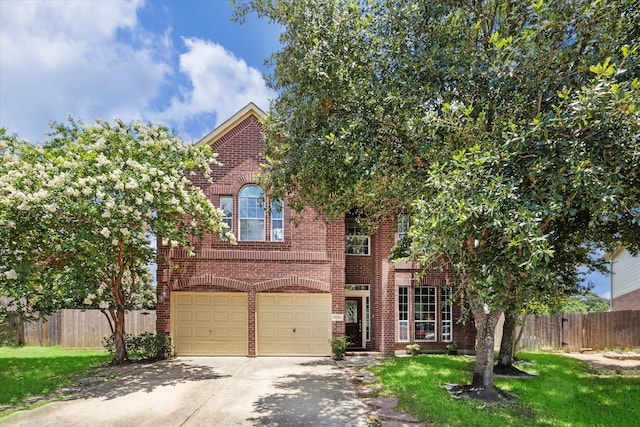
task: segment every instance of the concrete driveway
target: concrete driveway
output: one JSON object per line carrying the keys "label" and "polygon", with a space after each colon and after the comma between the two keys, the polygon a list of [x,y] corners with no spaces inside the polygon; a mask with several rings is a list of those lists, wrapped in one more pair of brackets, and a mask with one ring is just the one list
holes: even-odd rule
{"label": "concrete driveway", "polygon": [[31,410],[21,411],[0,419],[0,426],[155,426],[359,426],[366,427],[366,406],[358,399],[350,382],[330,358],[276,357],[246,358],[236,357],[203,357],[199,358],[182,358],[154,364],[141,366],[119,373],[117,377],[87,388],[66,400],[53,402]]}

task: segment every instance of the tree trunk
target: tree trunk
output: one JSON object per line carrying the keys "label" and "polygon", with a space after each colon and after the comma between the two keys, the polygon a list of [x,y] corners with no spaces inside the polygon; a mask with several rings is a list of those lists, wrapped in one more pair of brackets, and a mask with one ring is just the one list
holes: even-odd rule
{"label": "tree trunk", "polygon": [[515,331],[518,319],[518,315],[512,310],[507,310],[505,313],[505,320],[503,328],[503,332],[498,360],[498,362],[494,368],[494,374],[514,376],[529,376],[530,374],[513,366],[513,361],[515,357],[515,350],[517,342]]}
{"label": "tree trunk", "polygon": [[117,308],[116,312],[114,340],[115,353],[113,361],[114,364],[120,364],[124,363],[128,360],[128,356],[125,344],[125,313],[124,309]]}
{"label": "tree trunk", "polygon": [[514,352],[514,341],[515,329],[517,321],[517,316],[509,310],[505,311],[505,317],[499,355],[498,357],[497,370],[508,370],[512,368]]}
{"label": "tree trunk", "polygon": [[473,377],[471,387],[472,390],[481,391],[489,389],[493,389],[494,339],[495,328],[502,312],[500,311],[491,311],[487,309],[474,311],[474,318],[476,326],[476,361],[473,370]]}

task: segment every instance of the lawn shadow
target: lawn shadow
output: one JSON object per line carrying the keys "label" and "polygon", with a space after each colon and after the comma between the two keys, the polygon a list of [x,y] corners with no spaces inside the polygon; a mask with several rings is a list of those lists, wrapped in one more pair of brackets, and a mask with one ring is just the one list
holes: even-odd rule
{"label": "lawn shadow", "polygon": [[185,363],[176,359],[150,363],[133,363],[117,366],[106,366],[96,371],[93,376],[81,379],[78,385],[82,387],[80,392],[68,397],[68,399],[87,398],[99,397],[109,400],[137,392],[151,392],[159,386],[169,386],[187,382],[202,381],[230,377],[216,372],[212,367],[203,365],[195,365],[191,363]]}
{"label": "lawn shadow", "polygon": [[[260,415],[246,419],[257,425],[282,426],[300,425],[349,426],[366,426],[366,414],[368,410],[364,404],[358,399],[352,385],[342,372],[337,370],[324,374],[305,374],[289,375],[278,379],[274,385],[275,390],[260,398],[254,403],[254,412]],[[335,365],[331,360],[324,361],[305,362],[299,365],[303,366]]]}

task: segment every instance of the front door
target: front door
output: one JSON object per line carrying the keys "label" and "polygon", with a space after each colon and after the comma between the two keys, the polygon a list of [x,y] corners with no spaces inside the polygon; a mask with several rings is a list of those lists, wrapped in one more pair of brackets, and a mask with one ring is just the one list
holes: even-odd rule
{"label": "front door", "polygon": [[345,331],[350,343],[349,347],[354,348],[363,348],[362,333],[362,299],[359,297],[347,297],[345,300]]}

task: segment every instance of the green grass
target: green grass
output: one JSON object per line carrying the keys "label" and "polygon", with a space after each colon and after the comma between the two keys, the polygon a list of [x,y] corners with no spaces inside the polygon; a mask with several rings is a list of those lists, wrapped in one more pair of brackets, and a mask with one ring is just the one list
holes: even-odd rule
{"label": "green grass", "polygon": [[473,358],[461,356],[427,355],[389,359],[385,365],[372,368],[388,392],[399,398],[399,408],[417,417],[420,421],[436,426],[565,426],[569,427],[590,426],[637,426],[640,419],[640,375],[639,371],[599,372],[591,371],[586,363],[559,354],[519,353],[521,359],[535,362],[534,366],[522,368],[539,373],[539,376],[524,378],[495,378],[495,385],[516,395],[515,399],[505,404],[495,405],[474,401],[455,399],[449,395],[444,384],[470,384]]}
{"label": "green grass", "polygon": [[59,347],[0,347],[0,406],[11,405],[22,405],[22,398],[48,395],[58,388],[70,385],[88,371],[103,362],[110,360],[110,355],[105,351],[81,350],[64,350]]}

